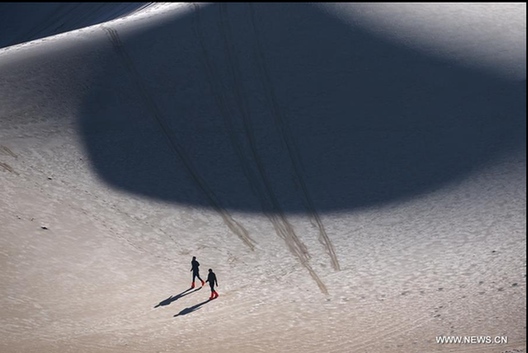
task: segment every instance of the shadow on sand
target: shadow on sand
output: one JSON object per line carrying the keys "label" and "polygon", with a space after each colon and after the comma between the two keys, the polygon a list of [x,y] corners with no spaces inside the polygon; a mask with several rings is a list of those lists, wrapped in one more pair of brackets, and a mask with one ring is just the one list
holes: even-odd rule
{"label": "shadow on sand", "polygon": [[214,4],[194,9],[139,31],[124,33],[108,29],[114,52],[109,51],[92,83],[81,110],[80,129],[94,169],[109,184],[132,193],[185,205],[273,213],[329,212],[369,207],[434,191],[452,182],[456,182],[501,155],[525,153],[526,82],[513,82],[501,79],[486,72],[422,53],[374,35],[352,24],[346,24],[311,4]]}
{"label": "shadow on sand", "polygon": [[157,304],[154,308],[157,308],[161,306],[167,306],[171,304],[173,302],[185,296],[189,295],[198,291],[203,287],[200,287],[192,291],[192,287],[174,296],[171,296]]}
{"label": "shadow on sand", "polygon": [[21,43],[91,26],[125,16],[138,10],[150,3],[51,3],[47,2],[41,3],[12,3],[0,3],[0,32],[2,36],[0,40],[0,48],[2,48]]}
{"label": "shadow on sand", "polygon": [[205,301],[190,307],[184,309],[174,316],[175,317],[181,316],[189,314],[198,310],[204,305],[212,301],[212,300],[209,299]]}

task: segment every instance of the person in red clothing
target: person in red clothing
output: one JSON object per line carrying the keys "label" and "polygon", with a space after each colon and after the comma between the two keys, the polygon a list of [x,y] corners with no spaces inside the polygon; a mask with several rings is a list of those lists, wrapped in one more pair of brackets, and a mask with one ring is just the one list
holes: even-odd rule
{"label": "person in red clothing", "polygon": [[218,286],[217,279],[215,274],[212,269],[209,269],[209,272],[208,277],[206,283],[208,282],[210,286],[211,290],[211,295],[209,299],[210,300],[212,300],[218,298],[219,295],[218,294],[214,289],[215,285]]}
{"label": "person in red clothing", "polygon": [[201,278],[199,274],[199,267],[200,265],[195,256],[194,256],[191,262],[192,267],[190,271],[194,272],[193,273],[193,277],[192,281],[191,288],[195,288],[195,280],[196,276],[201,282],[201,285],[204,286],[205,284],[205,283]]}

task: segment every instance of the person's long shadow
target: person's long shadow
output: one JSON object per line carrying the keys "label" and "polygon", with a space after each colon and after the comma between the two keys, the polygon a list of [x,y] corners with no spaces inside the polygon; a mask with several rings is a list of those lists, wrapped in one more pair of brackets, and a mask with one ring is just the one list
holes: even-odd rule
{"label": "person's long shadow", "polygon": [[154,308],[157,308],[161,306],[165,306],[169,305],[173,302],[183,297],[201,290],[202,287],[200,287],[192,291],[192,288],[190,288],[180,293],[175,296],[171,296],[157,304]]}
{"label": "person's long shadow", "polygon": [[209,299],[205,301],[190,307],[184,309],[174,316],[175,317],[181,316],[194,312],[198,310],[204,305],[212,301]]}

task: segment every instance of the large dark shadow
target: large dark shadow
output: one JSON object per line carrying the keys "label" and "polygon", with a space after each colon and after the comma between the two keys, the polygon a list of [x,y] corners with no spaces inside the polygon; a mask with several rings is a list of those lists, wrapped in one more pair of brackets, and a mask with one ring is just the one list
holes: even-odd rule
{"label": "large dark shadow", "polygon": [[177,314],[176,314],[172,317],[176,317],[185,315],[189,314],[198,310],[204,305],[210,302],[212,300],[207,300],[205,301],[190,307],[184,309]]}
{"label": "large dark shadow", "polygon": [[164,300],[157,304],[154,308],[157,308],[163,306],[167,306],[171,304],[173,302],[186,296],[196,292],[200,290],[203,287],[200,287],[192,291],[192,287],[174,296],[171,295],[170,297]]}
{"label": "large dark shadow", "polygon": [[94,76],[90,91],[83,104],[80,126],[94,168],[101,177],[113,186],[132,193],[181,204],[209,207],[215,199],[222,207],[250,212],[275,211],[277,204],[287,213],[301,213],[313,206],[321,212],[355,209],[408,198],[435,190],[465,177],[498,157],[510,154],[524,156],[526,136],[526,82],[511,82],[394,44],[337,20],[314,6],[305,4],[254,4],[254,17],[248,4],[230,5],[225,9],[220,4],[202,7],[197,18],[194,11],[128,34],[108,30],[109,52],[100,74]]}
{"label": "large dark shadow", "polygon": [[13,3],[0,3],[0,48],[9,46],[57,34],[89,26],[119,18],[131,13],[149,3],[47,3],[43,2],[31,3],[11,2]]}

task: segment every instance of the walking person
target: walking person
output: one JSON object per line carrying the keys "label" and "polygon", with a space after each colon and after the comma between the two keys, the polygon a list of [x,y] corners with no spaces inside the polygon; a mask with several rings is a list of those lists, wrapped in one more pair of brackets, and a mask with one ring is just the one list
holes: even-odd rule
{"label": "walking person", "polygon": [[207,270],[209,271],[208,277],[206,283],[208,282],[210,286],[211,290],[211,295],[209,299],[210,300],[212,300],[218,298],[219,295],[218,294],[214,289],[215,285],[218,286],[217,279],[215,274],[212,269]]}
{"label": "walking person", "polygon": [[200,265],[195,256],[193,256],[193,258],[191,262],[192,267],[190,271],[194,272],[193,273],[193,276],[192,281],[191,288],[195,288],[195,278],[197,278],[201,281],[201,285],[204,286],[205,284],[205,283],[201,278],[199,274],[199,267]]}

